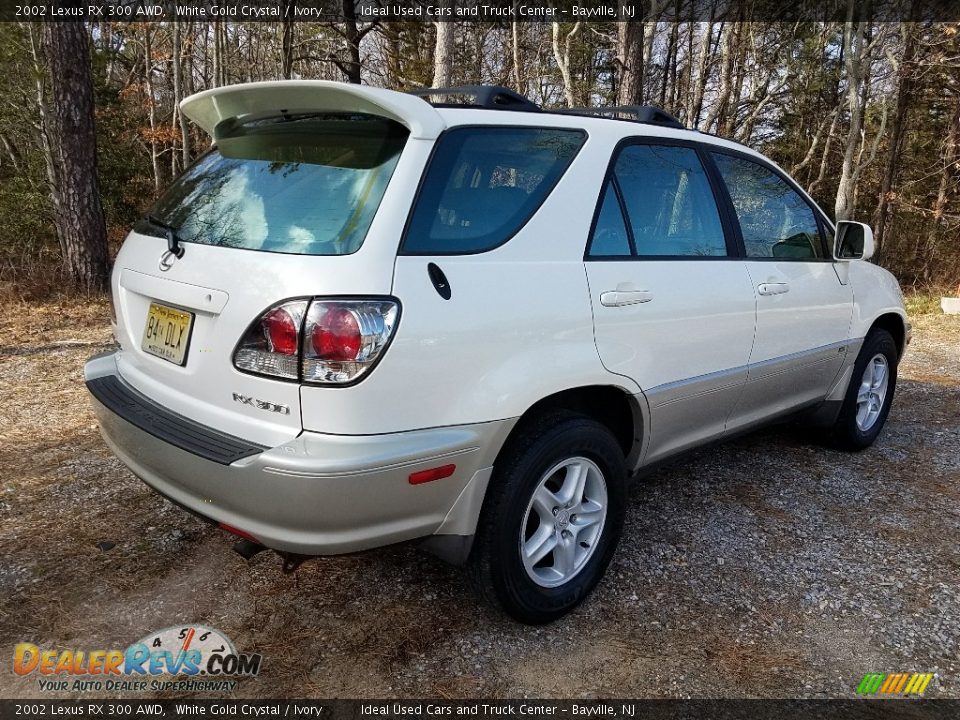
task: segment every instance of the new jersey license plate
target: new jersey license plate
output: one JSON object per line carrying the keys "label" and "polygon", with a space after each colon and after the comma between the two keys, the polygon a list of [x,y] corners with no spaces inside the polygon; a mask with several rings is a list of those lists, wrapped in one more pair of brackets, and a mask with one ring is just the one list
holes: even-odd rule
{"label": "new jersey license plate", "polygon": [[189,344],[194,314],[189,312],[152,302],[149,307],[141,346],[144,351],[181,366],[185,363]]}

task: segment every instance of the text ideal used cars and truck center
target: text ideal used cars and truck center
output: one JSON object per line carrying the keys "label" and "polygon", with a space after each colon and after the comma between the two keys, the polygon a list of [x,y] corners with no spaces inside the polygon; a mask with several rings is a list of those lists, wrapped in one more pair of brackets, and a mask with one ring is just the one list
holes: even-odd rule
{"label": "text ideal used cars and truck center", "polygon": [[520,622],[545,623],[575,608],[601,579],[622,533],[628,479],[685,450],[777,420],[802,416],[845,449],[869,447],[884,426],[910,330],[897,280],[872,263],[873,233],[858,222],[832,223],[796,183],[760,154],[727,140],[685,129],[671,116],[649,107],[547,111],[506,89],[485,86],[400,92],[321,81],[285,81],[223,87],[191,96],[181,109],[213,138],[213,147],[188,168],[129,235],[116,260],[112,283],[118,350],[89,360],[85,373],[103,435],[117,456],[148,485],[174,502],[245,538],[248,549],[270,548],[292,557],[355,552],[413,539],[451,562],[467,563],[481,590]]}

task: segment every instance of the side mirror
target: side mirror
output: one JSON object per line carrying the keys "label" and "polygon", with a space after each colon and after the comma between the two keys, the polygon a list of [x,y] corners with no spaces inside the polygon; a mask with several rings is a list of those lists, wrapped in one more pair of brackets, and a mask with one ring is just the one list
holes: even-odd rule
{"label": "side mirror", "polygon": [[874,237],[871,229],[867,224],[851,221],[839,221],[836,226],[834,249],[834,259],[840,261],[858,259],[869,260],[873,255],[875,250]]}

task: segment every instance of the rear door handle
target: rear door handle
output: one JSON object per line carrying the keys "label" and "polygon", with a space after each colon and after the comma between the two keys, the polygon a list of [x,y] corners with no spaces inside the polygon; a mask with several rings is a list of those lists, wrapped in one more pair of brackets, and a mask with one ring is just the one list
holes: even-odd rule
{"label": "rear door handle", "polygon": [[601,293],[600,297],[600,301],[603,306],[610,307],[618,307],[649,302],[653,300],[653,295],[650,291],[644,290],[614,290]]}
{"label": "rear door handle", "polygon": [[774,283],[765,283],[758,285],[758,293],[765,296],[783,294],[789,292],[789,284],[785,282],[778,282]]}

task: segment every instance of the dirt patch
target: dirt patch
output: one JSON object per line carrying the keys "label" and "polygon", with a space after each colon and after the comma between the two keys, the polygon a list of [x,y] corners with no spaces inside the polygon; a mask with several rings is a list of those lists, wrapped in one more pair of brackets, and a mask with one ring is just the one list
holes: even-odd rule
{"label": "dirt patch", "polygon": [[232,539],[155,496],[112,456],[98,435],[81,378],[85,358],[111,344],[106,303],[61,303],[10,311],[0,323],[0,392],[8,403],[0,426],[0,648],[8,657],[0,682],[0,697],[36,697],[36,681],[11,674],[8,654],[19,640],[59,648],[121,648],[152,630],[193,621],[213,626],[228,634],[239,648],[264,654],[262,674],[241,684],[235,697],[318,696],[499,697],[849,697],[864,672],[911,670],[939,673],[929,695],[960,697],[960,550],[960,317],[919,316],[888,425],[876,446],[860,454],[845,454],[813,444],[792,426],[770,429],[697,453],[651,476],[633,489],[622,546],[597,593],[573,615],[544,629],[518,626],[479,601],[459,571],[405,546],[355,556],[310,560],[293,576],[282,575],[277,558],[264,554],[247,563],[230,551]]}

